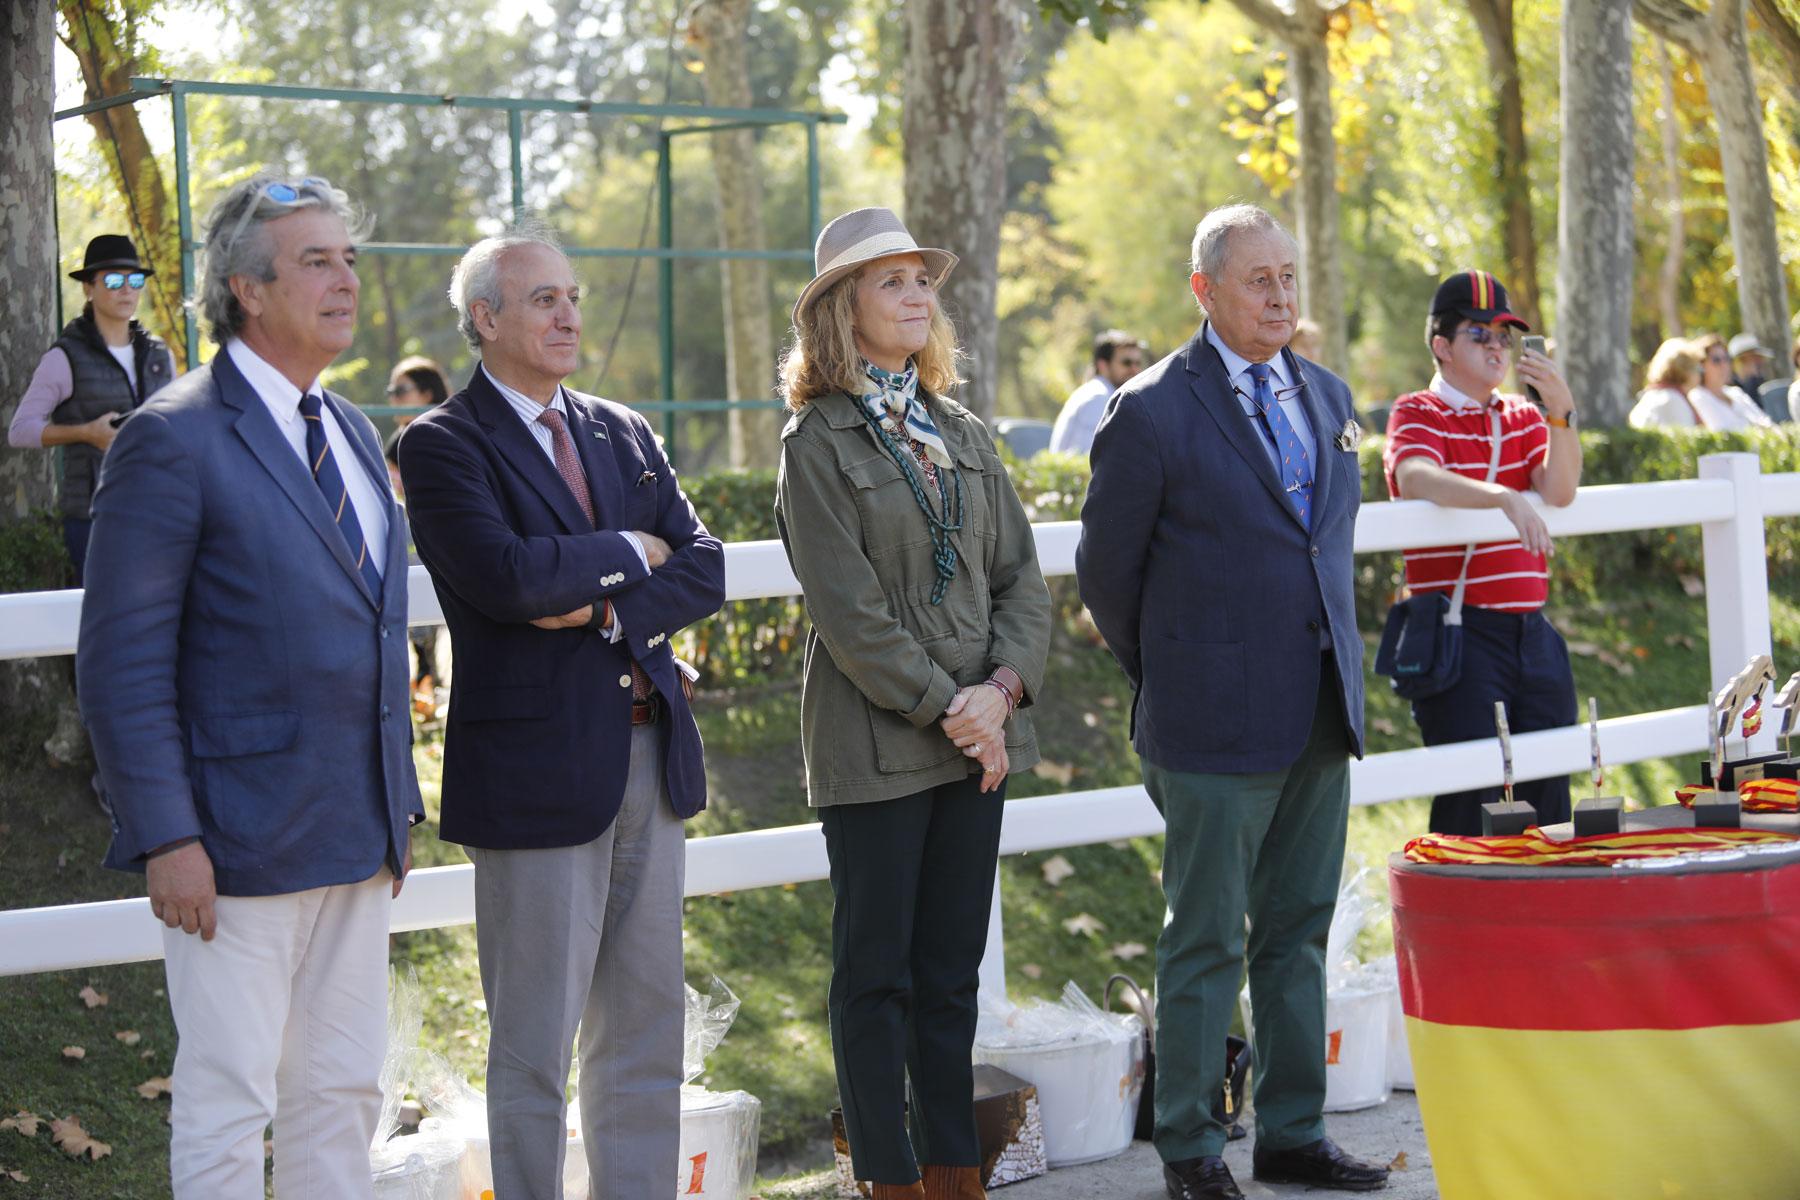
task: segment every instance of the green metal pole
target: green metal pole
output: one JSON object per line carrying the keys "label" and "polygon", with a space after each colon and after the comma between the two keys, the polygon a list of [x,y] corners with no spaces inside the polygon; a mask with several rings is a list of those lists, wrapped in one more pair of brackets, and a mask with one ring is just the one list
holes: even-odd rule
{"label": "green metal pole", "polygon": [[[661,398],[665,403],[674,401],[675,346],[673,289],[674,285],[674,263],[671,257],[659,259],[659,316],[660,382]],[[671,139],[667,133],[658,132],[659,247],[665,250],[672,248],[673,227]],[[676,412],[672,408],[664,410],[663,419],[665,450],[672,463],[676,456]]]}
{"label": "green metal pole", "polygon": [[515,225],[523,220],[525,211],[522,151],[523,129],[523,113],[519,108],[508,110],[508,128],[509,132],[513,214]]}
{"label": "green metal pole", "polygon": [[[178,217],[178,236],[180,241],[182,294],[186,299],[194,297],[196,282],[193,227],[189,181],[188,135],[185,96],[181,90],[175,90],[170,95],[173,127]],[[191,306],[184,305],[184,323],[186,343],[186,366],[190,371],[199,365],[199,337],[198,324]]]}
{"label": "green metal pole", "polygon": [[817,122],[806,122],[809,239],[816,240],[821,228],[821,186]]}

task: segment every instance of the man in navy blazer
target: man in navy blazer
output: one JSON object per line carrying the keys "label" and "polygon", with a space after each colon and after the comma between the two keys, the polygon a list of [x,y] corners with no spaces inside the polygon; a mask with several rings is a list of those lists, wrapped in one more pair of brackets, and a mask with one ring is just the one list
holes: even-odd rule
{"label": "man in navy blazer", "polygon": [[409,864],[408,826],[423,815],[409,746],[406,548],[372,425],[353,407],[319,387],[318,374],[352,341],[358,296],[354,241],[367,227],[344,193],[315,178],[292,184],[262,174],[229,190],[207,225],[201,308],[221,348],[212,361],[169,386],[125,423],[106,461],[95,503],[77,658],[81,704],[114,813],[108,866],[147,872],[151,908],[163,922],[169,998],[180,1040],[173,1071],[171,1174],[176,1200],[260,1200],[264,1193],[264,1128],[272,1118],[278,1195],[372,1197],[368,1151],[381,1106],[378,1076],[385,1039],[388,909]]}
{"label": "man in navy blazer", "polygon": [[580,291],[568,260],[544,231],[522,230],[475,244],[457,266],[450,289],[464,335],[482,359],[465,390],[409,426],[398,449],[415,544],[441,599],[455,654],[443,778],[441,836],[466,846],[475,865],[478,950],[490,1023],[487,1100],[496,1195],[511,1200],[558,1197],[566,1142],[564,1096],[574,1034],[580,1029],[580,1105],[586,1155],[596,1197],[666,1195],[678,1171],[684,1013],[681,925],[685,853],[682,820],[702,809],[706,795],[701,743],[669,637],[718,610],[724,599],[723,549],[700,522],[646,421],[625,407],[562,386],[579,365]]}
{"label": "man in navy blazer", "polygon": [[1247,959],[1255,1036],[1256,1178],[1361,1190],[1385,1186],[1385,1170],[1351,1159],[1326,1138],[1321,1113],[1325,1089],[1324,954],[1342,863],[1348,804],[1348,759],[1362,751],[1362,650],[1352,595],[1354,529],[1360,494],[1352,400],[1342,380],[1286,349],[1296,321],[1295,242],[1271,216],[1238,204],[1209,213],[1196,227],[1190,285],[1208,319],[1192,341],[1120,388],[1097,430],[1076,564],[1080,593],[1113,654],[1136,688],[1131,729],[1149,793],[1166,820],[1163,881],[1169,913],[1158,947],[1158,1051],[1155,1142],[1173,1200],[1226,1200],[1242,1196],[1221,1157],[1227,1133],[1212,1111],[1223,1084],[1226,1035]]}

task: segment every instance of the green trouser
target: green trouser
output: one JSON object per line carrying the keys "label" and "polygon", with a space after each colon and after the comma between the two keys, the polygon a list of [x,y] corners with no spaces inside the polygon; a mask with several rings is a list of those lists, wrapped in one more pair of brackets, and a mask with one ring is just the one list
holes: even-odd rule
{"label": "green trouser", "polygon": [[1325,949],[1342,870],[1347,818],[1349,745],[1332,669],[1322,681],[1309,740],[1300,757],[1286,770],[1247,774],[1190,774],[1143,763],[1146,787],[1166,822],[1163,881],[1168,910],[1157,947],[1157,1056],[1154,1145],[1164,1162],[1222,1154],[1228,1137],[1212,1110],[1224,1082],[1225,1042],[1247,962],[1255,1034],[1254,1107],[1258,1144],[1269,1149],[1296,1148],[1324,1136],[1322,1109],[1325,1091]]}

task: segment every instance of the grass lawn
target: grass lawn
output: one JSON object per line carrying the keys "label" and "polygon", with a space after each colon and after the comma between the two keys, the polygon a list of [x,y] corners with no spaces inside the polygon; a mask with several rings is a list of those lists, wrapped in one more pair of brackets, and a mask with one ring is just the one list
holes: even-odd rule
{"label": "grass lawn", "polygon": [[[0,980],[0,1116],[24,1109],[47,1118],[74,1115],[113,1151],[98,1161],[74,1161],[52,1146],[47,1127],[31,1137],[0,1129],[0,1196],[85,1199],[166,1197],[166,1099],[143,1100],[134,1086],[169,1072],[174,1041],[158,963]],[[709,1062],[702,1082],[717,1089],[743,1088],[764,1101],[761,1170],[768,1181],[828,1166],[826,1113],[836,1098],[824,1007],[829,966],[830,889],[817,883],[690,900],[685,914],[689,980],[704,991],[715,973],[744,1001],[736,1026]],[[1162,911],[1156,880],[1161,839],[1143,839],[1011,857],[1002,864],[1009,986],[1019,996],[1052,996],[1071,978],[1097,999],[1108,974],[1122,969],[1149,983]],[[1603,715],[1699,703],[1707,686],[1704,600],[1686,595],[1676,580],[1644,578],[1605,603],[1555,604],[1550,615],[1572,644],[1579,694],[1599,696]],[[142,879],[100,869],[107,831],[80,777],[33,766],[17,754],[0,771],[0,908],[142,895]],[[796,736],[798,693],[789,683],[703,696],[698,709],[709,752],[714,802],[692,827],[695,836],[808,821]],[[1038,723],[1046,762],[1039,772],[1012,780],[1012,797],[1138,782],[1137,763],[1124,738],[1128,689],[1105,655],[1071,625],[1058,629]],[[479,1086],[487,1035],[471,927],[395,935],[392,957],[417,969],[426,1001],[424,1040]],[[1425,824],[1425,801],[1410,800],[1352,811],[1349,849],[1376,868]],[[1367,717],[1372,752],[1418,744],[1410,716],[1380,680],[1370,679]],[[1618,768],[1611,782],[1642,803],[1664,803],[1693,764],[1658,761]],[[1790,670],[1800,643],[1800,614],[1779,587],[1773,605],[1777,663]],[[426,740],[417,753],[428,809],[435,817],[442,743]],[[419,866],[464,861],[460,849],[438,841],[428,828],[414,837]],[[1043,866],[1059,855],[1074,871],[1052,886]],[[1365,938],[1369,950],[1383,949],[1391,938],[1384,924]],[[90,1009],[78,995],[89,984],[109,999]],[[818,1187],[776,1188],[780,1195],[811,1196]],[[86,1048],[80,1062],[63,1057],[70,1044]],[[24,1172],[29,1183],[8,1183],[7,1170]],[[114,1034],[138,1033],[130,1047]]]}

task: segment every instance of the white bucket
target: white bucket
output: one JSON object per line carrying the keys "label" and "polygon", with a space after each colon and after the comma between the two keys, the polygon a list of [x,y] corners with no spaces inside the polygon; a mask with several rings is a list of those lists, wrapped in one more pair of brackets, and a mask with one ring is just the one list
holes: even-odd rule
{"label": "white bucket", "polygon": [[1041,1109],[1046,1160],[1051,1169],[1104,1160],[1122,1153],[1131,1143],[1143,1077],[1142,1038],[1134,1021],[1132,1035],[1111,1039],[1084,1032],[1046,1042],[1004,1047],[975,1044],[973,1061],[996,1066],[1034,1085]]}
{"label": "white bucket", "polygon": [[680,1197],[704,1197],[708,1200],[748,1200],[754,1179],[760,1117],[760,1100],[745,1092],[714,1093],[697,1087],[683,1087],[681,1101],[680,1172],[673,1195]]}
{"label": "white bucket", "polygon": [[1373,987],[1343,987],[1328,991],[1326,1003],[1326,1092],[1324,1106],[1326,1112],[1353,1111],[1382,1103],[1388,1098],[1387,1083],[1389,1010],[1396,988],[1377,986]]}
{"label": "white bucket", "polygon": [[440,1133],[428,1134],[421,1133],[396,1137],[371,1149],[370,1156],[375,1200],[465,1200],[462,1168],[467,1148],[461,1138]]}
{"label": "white bucket", "polygon": [[[462,1162],[462,1183],[461,1200],[495,1200],[490,1144],[485,1124],[468,1123],[451,1127],[466,1140],[467,1153]],[[563,1172],[563,1200],[590,1200],[590,1179],[583,1138],[577,1129],[569,1129]]]}

